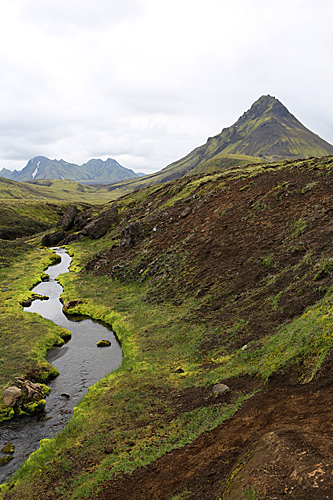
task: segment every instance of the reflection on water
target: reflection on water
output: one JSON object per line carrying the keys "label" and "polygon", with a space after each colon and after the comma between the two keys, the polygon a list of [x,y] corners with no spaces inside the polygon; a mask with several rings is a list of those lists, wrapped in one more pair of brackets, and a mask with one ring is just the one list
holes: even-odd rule
{"label": "reflection on water", "polygon": [[[62,429],[71,416],[73,409],[87,392],[88,388],[106,375],[120,366],[122,358],[121,348],[111,329],[89,319],[71,321],[62,313],[62,305],[59,299],[62,289],[61,285],[55,280],[59,275],[68,271],[71,259],[64,249],[56,249],[56,253],[61,256],[61,263],[48,268],[46,272],[49,276],[49,281],[42,282],[33,289],[34,293],[48,296],[50,300],[35,300],[30,307],[23,309],[30,313],[37,313],[72,332],[72,339],[62,347],[52,349],[48,354],[47,360],[60,371],[59,376],[48,384],[52,389],[47,401],[45,413],[38,417],[19,418],[6,423],[0,424],[0,449],[9,442],[15,445],[14,459],[7,465],[0,468],[0,483],[5,482],[21,464],[38,446],[41,439],[52,437]],[[95,344],[102,339],[111,340],[111,347],[99,348]]]}

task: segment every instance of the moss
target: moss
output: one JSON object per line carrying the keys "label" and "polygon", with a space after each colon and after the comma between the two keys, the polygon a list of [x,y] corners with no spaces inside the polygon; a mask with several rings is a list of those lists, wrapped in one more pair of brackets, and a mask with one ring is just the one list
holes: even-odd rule
{"label": "moss", "polygon": [[13,456],[11,455],[7,455],[3,457],[0,457],[0,466],[4,466],[8,464],[13,458]]}
{"label": "moss", "polygon": [[44,411],[46,404],[46,400],[44,399],[38,400],[40,401],[25,404],[20,407],[18,413],[18,415],[30,415]]}
{"label": "moss", "polygon": [[111,342],[108,340],[101,340],[97,342],[97,347],[107,347],[111,346]]}
{"label": "moss", "polygon": [[5,454],[13,454],[15,450],[15,445],[11,443],[9,443],[3,447],[0,451]]}
{"label": "moss", "polygon": [[15,413],[13,408],[8,406],[2,407],[0,405],[0,422],[10,420],[14,417]]}

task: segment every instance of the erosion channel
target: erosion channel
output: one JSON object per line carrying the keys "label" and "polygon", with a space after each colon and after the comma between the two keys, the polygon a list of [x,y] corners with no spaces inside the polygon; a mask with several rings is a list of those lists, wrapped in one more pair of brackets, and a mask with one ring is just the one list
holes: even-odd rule
{"label": "erosion channel", "polygon": [[[49,280],[39,284],[33,289],[34,293],[49,297],[49,300],[35,300],[30,307],[23,309],[29,313],[38,313],[60,326],[70,330],[72,334],[71,340],[63,346],[48,351],[47,360],[59,370],[59,376],[48,384],[51,389],[51,394],[47,397],[45,412],[41,415],[33,417],[16,418],[0,425],[0,449],[9,443],[15,444],[15,452],[10,463],[0,468],[0,484],[7,480],[39,445],[40,439],[51,438],[61,431],[72,415],[73,409],[87,392],[89,387],[120,366],[122,359],[121,347],[111,329],[90,319],[70,320],[62,313],[62,305],[59,299],[63,289],[56,279],[60,274],[68,272],[71,258],[64,249],[56,248],[56,253],[61,256],[61,262],[48,268],[45,273],[49,275]],[[99,348],[95,344],[101,339],[111,340],[111,347]]]}

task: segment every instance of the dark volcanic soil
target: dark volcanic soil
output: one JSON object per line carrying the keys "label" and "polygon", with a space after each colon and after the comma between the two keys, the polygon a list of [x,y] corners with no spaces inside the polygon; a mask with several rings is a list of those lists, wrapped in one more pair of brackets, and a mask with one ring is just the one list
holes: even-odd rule
{"label": "dark volcanic soil", "polygon": [[126,499],[147,500],[166,500],[187,488],[191,493],[187,498],[199,500],[216,500],[220,498],[227,500],[242,500],[242,490],[251,487],[260,491],[267,500],[290,498],[297,500],[321,500],[333,498],[333,464],[332,415],[333,405],[332,396],[333,356],[331,356],[311,383],[297,386],[284,386],[275,382],[246,402],[238,412],[224,424],[197,439],[193,444],[169,453],[154,463],[118,480],[109,482],[98,496],[100,500],[122,500]]}

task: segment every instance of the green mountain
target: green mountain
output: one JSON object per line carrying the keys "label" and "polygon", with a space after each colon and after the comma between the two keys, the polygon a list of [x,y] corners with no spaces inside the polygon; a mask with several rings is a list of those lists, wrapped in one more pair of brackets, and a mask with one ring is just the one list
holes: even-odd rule
{"label": "green mountain", "polygon": [[186,156],[169,165],[160,171],[137,179],[133,179],[115,184],[109,189],[117,189],[120,194],[125,194],[139,188],[172,180],[196,173],[206,173],[254,163],[266,162],[333,155],[333,146],[308,129],[276,98],[267,95],[259,98],[232,126],[223,129],[221,133],[208,139],[206,144],[196,148]]}
{"label": "green mountain", "polygon": [[82,182],[89,182],[93,183],[104,182],[110,183],[127,179],[135,178],[140,176],[131,170],[122,166],[115,160],[109,158],[105,161],[98,159],[92,159],[80,166],[76,164],[70,163],[63,160],[51,160],[43,156],[37,156],[29,161],[25,167],[20,171],[14,170],[13,172],[5,168],[0,171],[0,176],[13,180],[22,182],[26,181],[50,179],[64,179]]}
{"label": "green mountain", "polygon": [[221,133],[208,139],[205,145],[200,146],[185,157],[175,162],[164,169],[166,171],[178,171],[183,173],[204,171],[208,167],[223,168],[234,160],[234,165],[239,164],[240,160],[271,161],[324,156],[333,154],[333,146],[308,129],[298,120],[288,110],[280,101],[268,95],[260,97],[231,127],[223,129]]}

